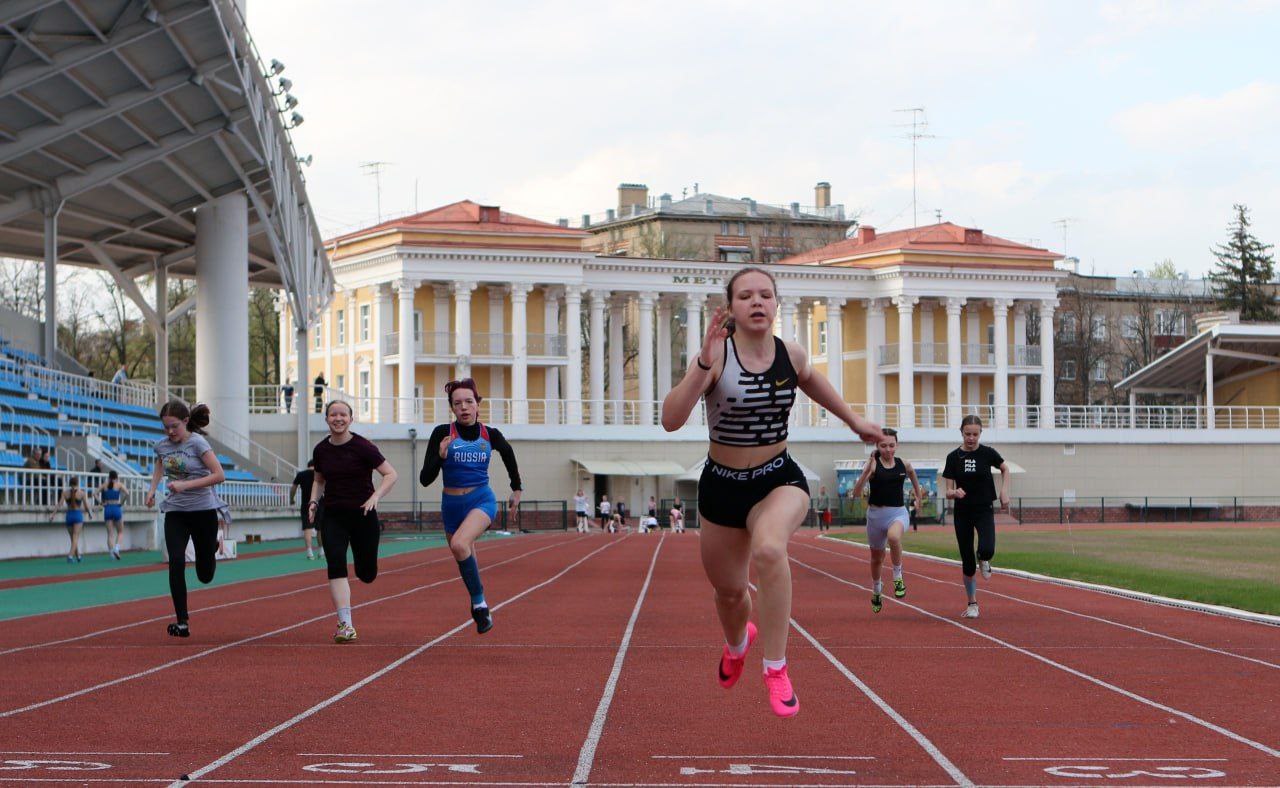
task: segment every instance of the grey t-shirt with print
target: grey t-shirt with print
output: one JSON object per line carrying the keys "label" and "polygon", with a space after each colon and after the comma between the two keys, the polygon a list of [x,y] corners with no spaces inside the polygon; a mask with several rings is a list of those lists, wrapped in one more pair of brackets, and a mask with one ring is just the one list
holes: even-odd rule
{"label": "grey t-shirt with print", "polygon": [[[203,463],[202,456],[212,448],[201,434],[193,433],[185,440],[178,444],[165,437],[156,443],[154,449],[164,475],[169,482],[196,480],[210,475],[212,471]],[[160,511],[199,511],[217,509],[225,506],[216,495],[212,486],[178,492],[170,491],[160,505]]]}

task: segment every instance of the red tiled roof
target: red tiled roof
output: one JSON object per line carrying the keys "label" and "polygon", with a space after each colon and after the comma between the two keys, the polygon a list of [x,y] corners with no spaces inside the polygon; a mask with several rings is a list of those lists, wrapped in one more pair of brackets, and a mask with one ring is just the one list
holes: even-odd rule
{"label": "red tiled roof", "polygon": [[496,206],[484,206],[469,200],[464,200],[413,215],[394,219],[363,229],[347,233],[327,242],[341,242],[390,230],[415,231],[429,231],[558,236],[584,238],[590,236],[587,232],[529,218],[505,211]]}
{"label": "red tiled roof", "polygon": [[1046,262],[1061,259],[1061,255],[1047,250],[1018,243],[994,236],[977,229],[962,227],[949,222],[880,234],[870,227],[860,227],[856,236],[816,249],[783,259],[779,264],[825,264],[859,256],[899,250],[922,253],[933,252],[1021,258]]}

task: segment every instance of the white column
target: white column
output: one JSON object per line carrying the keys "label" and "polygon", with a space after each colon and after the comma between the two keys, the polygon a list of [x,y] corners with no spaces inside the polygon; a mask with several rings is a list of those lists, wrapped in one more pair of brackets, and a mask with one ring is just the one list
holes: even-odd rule
{"label": "white column", "polygon": [[1008,312],[1013,300],[997,298],[992,300],[994,333],[993,350],[995,358],[994,398],[995,406],[995,425],[1000,428],[1009,427],[1008,410],[1009,359],[1008,338]]}
{"label": "white column", "polygon": [[398,293],[399,321],[398,346],[399,361],[398,372],[398,422],[409,423],[414,421],[415,405],[413,400],[416,368],[417,345],[413,331],[414,309],[414,297],[417,282],[407,279],[401,279],[395,283]]}
{"label": "white column", "polygon": [[455,304],[454,314],[455,368],[456,377],[461,378],[471,376],[471,307],[472,293],[478,285],[474,282],[464,281],[454,281],[452,285]]}
{"label": "white column", "polygon": [[[433,330],[428,334],[424,325],[423,347],[424,353],[445,356],[456,354],[456,342],[451,314],[452,288],[449,284],[439,283],[433,285]],[[432,384],[429,393],[432,405],[423,416],[435,422],[448,421],[451,417],[451,413],[443,398],[443,385],[451,376],[450,364],[434,364],[432,368]]]}
{"label": "white column", "polygon": [[[535,344],[535,348],[541,351],[536,355],[555,355],[553,351],[554,338],[559,335],[560,315],[560,298],[564,287],[547,285],[543,287],[544,306],[543,337],[541,342]],[[560,396],[560,382],[558,374],[553,374],[555,367],[548,367],[545,376],[544,395],[547,400],[557,400]]]}
{"label": "white column", "polygon": [[[932,365],[938,362],[935,341],[934,315],[936,304],[935,300],[924,300],[919,304],[920,316],[920,331],[917,340],[921,348],[920,361],[922,365]],[[935,393],[935,375],[930,372],[920,372],[920,394],[916,422],[917,426],[930,427],[943,426],[939,423],[935,423],[934,415]]]}
{"label": "white column", "polygon": [[[45,270],[44,315],[42,350],[46,363],[53,367],[57,366],[56,354],[57,342],[57,282],[56,278],[58,254],[58,219],[63,203],[60,201],[55,204],[46,205],[44,211],[44,248]],[[247,280],[247,245],[244,252]],[[247,349],[246,351],[246,387],[247,385]],[[245,418],[247,422],[247,402]],[[247,301],[245,311],[247,318]]]}
{"label": "white column", "polygon": [[355,347],[356,337],[359,330],[359,319],[356,289],[347,290],[345,335],[346,343],[346,392],[358,400],[359,394],[359,386],[357,376]]}
{"label": "white column", "polygon": [[567,402],[566,415],[568,424],[577,425],[582,423],[582,376],[581,315],[581,304],[583,289],[580,285],[570,285],[565,288],[565,330],[567,354],[565,396]]}
{"label": "white column", "polygon": [[599,425],[604,424],[604,361],[605,325],[604,313],[606,302],[610,295],[608,290],[591,290],[589,297],[589,379],[590,419],[592,424]]}
{"label": "white column", "polygon": [[297,373],[298,379],[295,389],[297,453],[296,464],[298,468],[303,468],[312,456],[313,447],[310,440],[309,427],[309,415],[313,406],[310,387],[308,333],[300,324],[295,323],[295,351],[297,355]]}
{"label": "white column", "polygon": [[1135,387],[1130,387],[1128,391],[1129,421],[1129,428],[1136,428],[1136,399],[1137,393]]}
{"label": "white column", "polygon": [[[981,315],[981,307],[979,302],[969,303],[966,313],[966,334],[965,363],[976,365],[985,363],[982,347],[985,343],[985,336],[982,335],[980,323]],[[966,400],[967,404],[977,412],[982,412],[984,403],[981,401],[980,374],[973,374],[968,376]]]}
{"label": "white column", "polygon": [[638,296],[639,328],[637,361],[638,367],[638,391],[639,424],[650,425],[654,423],[653,403],[654,397],[654,306],[659,294],[655,292],[640,292]]}
{"label": "white column", "polygon": [[843,397],[843,348],[842,311],[846,298],[830,296],[825,299],[827,310],[827,372],[828,378],[835,390]]}
{"label": "white column", "polygon": [[947,381],[948,427],[958,428],[963,415],[962,386],[962,350],[960,317],[966,299],[952,297],[946,299],[945,304],[947,319],[947,348],[948,368]]}
{"label": "white column", "polygon": [[[796,339],[812,361],[810,332],[812,309],[810,302],[800,298],[796,312]],[[813,423],[809,397],[797,388],[796,393],[796,409],[800,415],[799,425],[808,426]]]}
{"label": "white column", "polygon": [[609,346],[608,350],[609,400],[611,404],[611,424],[622,424],[624,420],[623,415],[624,385],[624,323],[626,306],[629,295],[615,295],[610,303],[609,318]]}
{"label": "white column", "polygon": [[[1211,344],[1205,358],[1205,392],[1204,397],[1205,417],[1205,426],[1210,429],[1216,428],[1214,380],[1214,357]],[[1091,373],[1091,369],[1086,372]]]}
{"label": "white column", "polygon": [[[155,380],[159,391],[158,395],[161,400],[168,400],[169,372],[168,323],[167,314],[169,310],[167,287],[167,269],[161,265],[157,265],[155,271],[155,310],[157,318],[155,330]],[[288,335],[282,329],[280,333],[281,345],[280,357],[282,377],[287,377],[287,363]],[[278,301],[281,309],[281,324],[288,308],[287,301],[282,298]],[[295,392],[299,392],[301,388],[295,387]]]}
{"label": "white column", "polygon": [[784,297],[780,299],[780,307],[781,337],[784,341],[791,342],[795,341],[795,315],[800,299],[797,297]]}
{"label": "white column", "polygon": [[[505,312],[507,295],[506,288],[490,284],[487,288],[489,307],[489,317],[488,328],[489,340],[488,351],[483,355],[509,355],[511,351],[505,344]],[[495,386],[494,397],[502,397],[505,393],[500,393]]]}
{"label": "white column", "polygon": [[[1013,334],[1014,362],[1026,362],[1025,355],[1027,351],[1027,302],[1015,302],[1013,308]],[[1024,428],[1028,426],[1027,402],[1027,375],[1019,371],[1014,377],[1014,397],[1015,423],[1017,427]],[[1019,359],[1017,353],[1024,354],[1023,358]]]}
{"label": "white column", "polygon": [[1041,414],[1039,426],[1043,428],[1054,428],[1054,387],[1055,377],[1054,340],[1054,310],[1057,304],[1055,299],[1041,300],[1040,313],[1041,374],[1040,395]]}
{"label": "white column", "polygon": [[390,285],[381,284],[376,287],[372,321],[372,329],[374,340],[374,366],[371,372],[371,392],[374,398],[374,406],[370,417],[375,421],[394,419],[395,408],[390,407],[392,392],[390,370],[385,360],[387,355],[385,339],[391,332],[393,321]]}
{"label": "white column", "polygon": [[913,296],[898,296],[893,298],[893,302],[897,308],[899,319],[899,361],[898,370],[899,392],[899,427],[914,427],[915,423],[914,363],[913,310],[919,299]]}
{"label": "white column", "polygon": [[671,335],[672,303],[666,299],[660,299],[657,304],[656,333],[656,363],[657,367],[656,380],[656,400],[662,400],[672,388],[672,339]]}
{"label": "white column", "polygon": [[242,193],[232,193],[202,206],[197,210],[196,249],[196,356],[197,398],[210,406],[214,419],[234,434],[249,435],[248,402],[249,369],[248,346],[248,221],[246,196]]}
{"label": "white column", "polygon": [[[705,297],[701,294],[695,293],[685,293],[686,328],[686,350],[687,364],[695,364],[702,347],[705,329],[702,324],[702,308]],[[703,412],[701,405],[695,405],[687,424],[702,424]]]}
{"label": "white column", "polygon": [[528,351],[527,328],[527,299],[533,285],[525,283],[513,283],[510,287],[512,307],[512,321],[511,329],[513,362],[512,369],[512,419],[515,424],[528,424],[529,405],[528,400]]}
{"label": "white column", "polygon": [[873,419],[884,419],[884,413],[880,407],[884,404],[880,397],[878,384],[881,347],[883,343],[883,301],[874,298],[864,300],[865,314],[866,354],[865,361],[865,394],[867,406],[867,417]]}

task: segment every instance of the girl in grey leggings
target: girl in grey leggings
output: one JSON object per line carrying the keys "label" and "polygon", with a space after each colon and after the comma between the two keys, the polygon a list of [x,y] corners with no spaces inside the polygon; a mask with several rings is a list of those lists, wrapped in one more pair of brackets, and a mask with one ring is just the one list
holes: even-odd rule
{"label": "girl in grey leggings", "polygon": [[884,428],[884,436],[877,444],[877,449],[869,459],[853,489],[853,496],[861,497],[864,485],[869,485],[870,490],[867,514],[867,534],[871,555],[870,565],[873,588],[871,603],[873,612],[878,613],[882,608],[882,592],[881,571],[887,543],[892,559],[895,598],[905,597],[906,589],[903,573],[901,539],[909,524],[909,515],[904,503],[904,485],[909,480],[912,485],[916,506],[920,506],[922,489],[913,467],[905,461],[896,457],[897,433],[894,429]]}

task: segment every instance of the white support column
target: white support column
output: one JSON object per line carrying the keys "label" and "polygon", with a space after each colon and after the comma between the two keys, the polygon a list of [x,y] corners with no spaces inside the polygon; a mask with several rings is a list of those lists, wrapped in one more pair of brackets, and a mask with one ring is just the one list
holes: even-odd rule
{"label": "white support column", "polygon": [[374,365],[371,371],[372,378],[371,387],[374,400],[371,415],[373,421],[394,420],[396,409],[390,406],[393,390],[390,374],[390,367],[386,363],[387,350],[385,338],[390,335],[393,324],[392,301],[392,288],[386,284],[381,284],[376,287],[372,321],[372,328],[374,340]]}
{"label": "white support column", "polygon": [[606,302],[611,293],[606,290],[591,290],[589,297],[589,380],[590,422],[595,425],[604,425],[604,363],[605,323],[604,314]]}
{"label": "white support column", "polygon": [[835,390],[843,397],[843,346],[842,311],[846,298],[830,296],[825,299],[827,310],[827,372],[828,378]]}
{"label": "white support column", "polygon": [[613,297],[610,303],[609,318],[608,378],[609,388],[608,398],[611,404],[611,423],[616,425],[624,423],[623,402],[625,398],[624,384],[624,325],[626,305],[630,295],[621,294]]}
{"label": "white support column", "polygon": [[898,371],[899,393],[898,401],[899,407],[899,415],[898,426],[907,428],[915,426],[915,416],[913,310],[919,299],[913,296],[898,296],[893,298],[893,302],[897,308],[899,319],[899,358]]}
{"label": "white support column", "polygon": [[455,375],[460,379],[471,375],[471,306],[472,294],[478,283],[467,281],[454,281],[452,285],[455,303],[454,326],[455,349]]}
{"label": "white support column", "polygon": [[310,440],[309,427],[309,415],[312,409],[312,401],[310,393],[308,331],[295,322],[295,350],[297,354],[297,370],[298,382],[295,388],[297,450],[296,466],[301,469],[312,456],[313,447]]}
{"label": "white support column", "polygon": [[946,299],[945,304],[947,319],[947,353],[948,363],[947,386],[947,402],[948,406],[947,425],[951,428],[958,428],[963,415],[962,386],[962,350],[960,317],[966,299],[952,297]]}
{"label": "white support column", "polygon": [[654,307],[658,297],[657,292],[640,292],[638,296],[639,328],[637,361],[638,369],[638,424],[649,425],[654,423],[653,399],[655,399],[654,388]]}
{"label": "white support column", "polygon": [[994,395],[995,413],[995,426],[999,428],[1007,428],[1009,424],[1008,414],[1009,372],[1008,327],[1008,311],[1012,304],[1012,299],[997,298],[992,300],[994,333],[993,350],[995,361]]}
{"label": "white support column", "polygon": [[877,384],[880,376],[878,371],[883,337],[882,333],[884,316],[883,301],[873,298],[864,300],[865,315],[866,356],[865,361],[865,394],[867,406],[867,417],[878,421],[885,417],[881,406],[884,404],[880,395],[880,388]]}
{"label": "white support column", "polygon": [[197,210],[196,267],[196,356],[197,398],[210,406],[215,420],[234,434],[245,436],[249,434],[248,394],[249,376],[248,339],[248,221],[246,196],[242,192],[227,195],[202,206]]}
{"label": "white support column", "polygon": [[580,425],[583,418],[582,401],[582,378],[581,305],[583,289],[580,285],[570,285],[565,288],[565,329],[567,356],[565,387],[566,410],[567,424]]}
{"label": "white support column", "polygon": [[781,325],[781,338],[787,342],[793,342],[795,339],[795,314],[800,301],[799,297],[784,297],[780,299],[780,308],[779,312]]}
{"label": "white support column", "polygon": [[[812,360],[810,331],[811,333],[811,325],[812,305],[806,300],[800,298],[796,312],[796,340],[805,351],[807,356]],[[796,393],[796,408],[800,415],[800,425],[808,426],[813,423],[809,397],[797,388]]]}
{"label": "white support column", "polygon": [[511,329],[513,362],[512,367],[512,382],[513,424],[527,424],[529,415],[528,387],[527,299],[533,285],[525,283],[513,283],[510,287],[512,307],[512,324]]}
{"label": "white support column", "polygon": [[[481,352],[480,355],[502,355],[511,353],[511,349],[504,344],[504,336],[506,332],[505,314],[507,297],[507,288],[494,284],[489,284],[486,288],[488,296],[488,325],[487,334],[488,338],[487,349]],[[503,367],[491,365],[489,390],[486,394],[495,399],[502,399],[508,397],[503,372]]]}
{"label": "white support column", "polygon": [[346,341],[345,353],[346,353],[345,391],[357,400],[360,395],[356,369],[355,343],[359,328],[359,316],[355,289],[346,290],[347,299],[345,307],[346,313],[345,323]]}
{"label": "white support column", "polygon": [[[57,345],[57,280],[58,240],[58,217],[63,205],[61,200],[54,204],[45,205],[44,213],[44,249],[45,271],[44,316],[42,351],[46,363],[52,367],[57,367],[56,353]],[[247,245],[244,256],[247,268]],[[247,422],[247,405],[245,417]],[[245,309],[247,316],[247,302]]]}
{"label": "white support column", "polygon": [[[917,343],[920,347],[919,359],[922,365],[932,365],[938,363],[938,355],[936,351],[934,317],[936,300],[921,300],[919,305],[920,317],[920,330]],[[938,427],[945,423],[945,419],[940,423],[936,422],[934,416],[936,399],[935,394],[935,374],[922,371],[920,375],[920,394],[917,411],[916,425],[924,427]]]}
{"label": "white support column", "polygon": [[[702,324],[702,315],[705,296],[698,293],[685,293],[686,328],[686,350],[687,364],[695,364],[701,350],[705,330]],[[700,404],[695,406],[687,423],[692,424],[701,424],[703,419],[703,411]]]}
{"label": "white support column", "polygon": [[1054,340],[1054,310],[1057,304],[1056,299],[1046,299],[1041,301],[1040,312],[1041,373],[1040,380],[1040,414],[1039,427],[1044,428],[1054,428],[1054,387],[1055,377]]}
{"label": "white support column", "polygon": [[[980,302],[971,302],[966,309],[966,332],[965,363],[973,365],[980,365],[986,362],[981,348],[985,343],[985,337],[981,331],[981,307]],[[981,374],[976,373],[969,376],[967,380],[966,404],[976,412],[981,413],[985,404],[981,400]]]}
{"label": "white support column", "polygon": [[656,345],[656,363],[657,367],[656,380],[657,389],[655,399],[661,401],[672,388],[672,338],[671,334],[672,304],[669,299],[659,299],[657,304]]}
{"label": "white support column", "polygon": [[[157,319],[154,331],[155,349],[155,379],[158,391],[158,397],[162,400],[167,400],[169,383],[168,316],[167,270],[163,265],[157,264],[155,270],[155,310]],[[287,334],[281,331],[281,374],[285,377],[287,366]],[[283,316],[288,311],[287,303],[282,300],[279,303]],[[299,387],[294,391],[302,391]]]}
{"label": "white support column", "polygon": [[399,319],[398,348],[399,355],[397,401],[398,405],[398,422],[403,423],[412,423],[415,419],[415,403],[413,399],[416,369],[417,345],[413,331],[415,290],[417,283],[409,279],[401,279],[395,283],[398,293]]}
{"label": "white support column", "polygon": [[[554,355],[554,339],[560,332],[560,317],[561,313],[560,300],[564,287],[547,285],[543,287],[544,309],[543,338],[541,342],[535,344],[535,348],[541,351],[535,355]],[[560,380],[555,367],[546,367],[544,397],[547,401],[560,399]]]}
{"label": "white support column", "polygon": [[1135,388],[1130,387],[1128,391],[1129,421],[1129,426],[1131,429],[1136,427],[1136,399],[1137,393]]}
{"label": "white support column", "polygon": [[1210,429],[1216,428],[1214,366],[1214,356],[1212,352],[1212,345],[1210,345],[1209,350],[1206,354],[1205,361],[1205,390],[1204,394],[1205,426]]}
{"label": "white support column", "polygon": [[[456,353],[456,341],[453,328],[454,322],[451,316],[452,288],[448,283],[433,284],[433,332],[427,333],[427,326],[423,326],[423,351],[428,354],[448,356]],[[451,413],[443,398],[443,386],[451,377],[450,364],[434,364],[432,368],[432,384],[430,392],[432,407],[424,416],[429,420],[437,422],[446,421],[451,418]]]}
{"label": "white support column", "polygon": [[[1027,349],[1027,316],[1028,304],[1024,301],[1016,301],[1013,306],[1013,362],[1018,366],[1024,366],[1027,360],[1025,356]],[[1024,428],[1028,426],[1027,399],[1027,375],[1019,371],[1014,377],[1014,401],[1015,423],[1017,427]],[[1018,353],[1025,354],[1020,359]]]}

